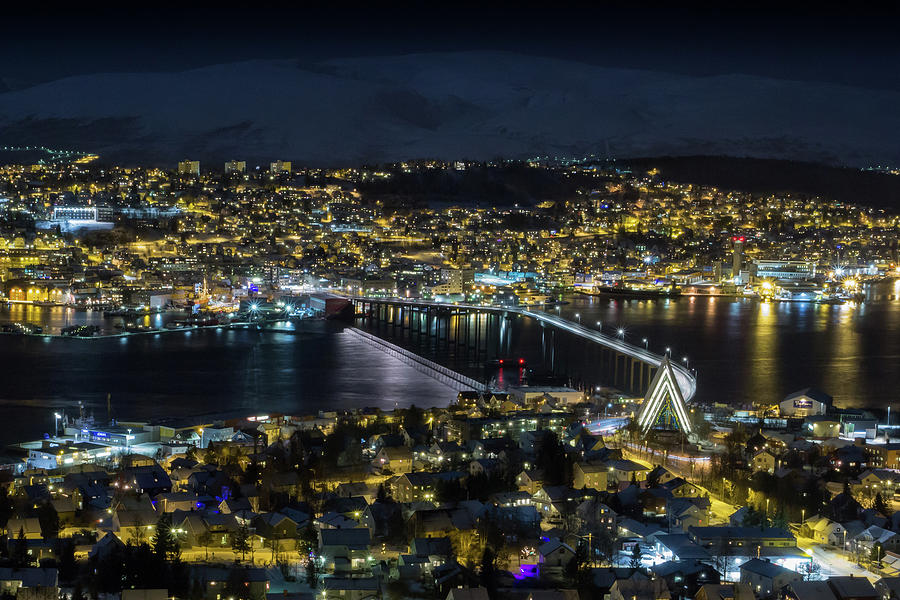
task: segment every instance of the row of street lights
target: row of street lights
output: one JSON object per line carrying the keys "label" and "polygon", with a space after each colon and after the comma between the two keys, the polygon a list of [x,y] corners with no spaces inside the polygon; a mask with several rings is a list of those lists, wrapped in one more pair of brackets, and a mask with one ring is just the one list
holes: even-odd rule
{"label": "row of street lights", "polygon": [[[626,330],[621,327],[617,329],[617,336],[620,340],[624,341]],[[645,350],[649,350],[649,342],[647,337],[641,339],[645,349]],[[688,356],[683,356],[682,361],[690,371]],[[671,358],[671,347],[666,347],[665,352],[667,357]],[[575,317],[579,325],[581,325],[581,318],[580,313],[575,313]],[[602,333],[602,322],[598,320],[596,324],[597,329]],[[560,306],[557,306],[557,310],[559,311]]]}

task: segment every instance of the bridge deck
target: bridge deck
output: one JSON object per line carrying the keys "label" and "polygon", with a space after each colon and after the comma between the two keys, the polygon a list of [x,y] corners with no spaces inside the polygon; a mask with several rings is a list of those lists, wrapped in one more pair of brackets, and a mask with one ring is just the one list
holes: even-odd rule
{"label": "bridge deck", "polygon": [[[369,298],[351,298],[353,302],[377,303],[424,308],[431,307],[444,308],[450,310],[464,310],[507,314],[511,313],[529,317],[613,350],[617,352],[654,367],[659,367],[664,357],[624,341],[552,314],[515,307],[504,307],[418,301],[399,299]],[[696,394],[696,379],[692,373],[682,366],[672,362],[675,378],[685,401],[689,402]]]}

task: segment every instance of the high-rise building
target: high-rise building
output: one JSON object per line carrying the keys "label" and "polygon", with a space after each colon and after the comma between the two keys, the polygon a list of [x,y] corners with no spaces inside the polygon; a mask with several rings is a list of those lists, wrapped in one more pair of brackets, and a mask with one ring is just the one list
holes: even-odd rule
{"label": "high-rise building", "polygon": [[743,248],[745,241],[745,236],[733,236],[732,239],[733,246],[732,267],[732,278],[739,278],[743,263]]}
{"label": "high-rise building", "polygon": [[225,173],[228,174],[236,173],[237,174],[242,174],[246,172],[246,163],[247,162],[243,161],[232,160],[225,163]]}
{"label": "high-rise building", "polygon": [[275,174],[286,173],[290,173],[292,169],[292,165],[291,161],[276,160],[270,164],[270,173]]}
{"label": "high-rise building", "polygon": [[184,160],[178,163],[178,175],[189,175],[200,176],[200,162],[191,160]]}

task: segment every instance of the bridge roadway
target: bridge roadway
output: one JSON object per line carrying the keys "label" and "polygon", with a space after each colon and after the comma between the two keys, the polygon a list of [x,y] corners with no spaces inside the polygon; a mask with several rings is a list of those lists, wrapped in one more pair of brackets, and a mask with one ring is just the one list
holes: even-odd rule
{"label": "bridge roadway", "polygon": [[[477,312],[492,312],[498,314],[516,314],[532,318],[542,323],[570,333],[610,349],[622,355],[627,356],[655,368],[659,367],[665,357],[654,353],[643,348],[555,315],[540,311],[534,311],[516,307],[505,307],[433,302],[397,299],[356,297],[351,299],[356,305],[371,304],[380,304],[427,308],[438,308],[450,310],[463,310]],[[693,374],[681,365],[672,360],[671,365],[678,385],[685,401],[689,403],[696,393],[696,379]]]}

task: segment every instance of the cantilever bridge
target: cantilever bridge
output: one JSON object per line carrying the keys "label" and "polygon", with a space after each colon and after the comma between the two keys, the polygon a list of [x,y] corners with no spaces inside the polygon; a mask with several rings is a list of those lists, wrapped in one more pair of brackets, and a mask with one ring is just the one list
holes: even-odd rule
{"label": "cantilever bridge", "polygon": [[429,339],[439,345],[456,348],[477,358],[503,355],[504,344],[508,342],[509,320],[520,316],[534,319],[549,332],[552,346],[556,331],[566,332],[595,344],[599,351],[597,373],[604,377],[604,382],[647,399],[637,419],[642,428],[661,427],[691,430],[685,406],[696,393],[696,380],[690,371],[663,356],[552,314],[515,307],[486,306],[378,298],[351,298],[358,322],[363,328],[388,329],[390,335],[406,335],[412,338]]}

